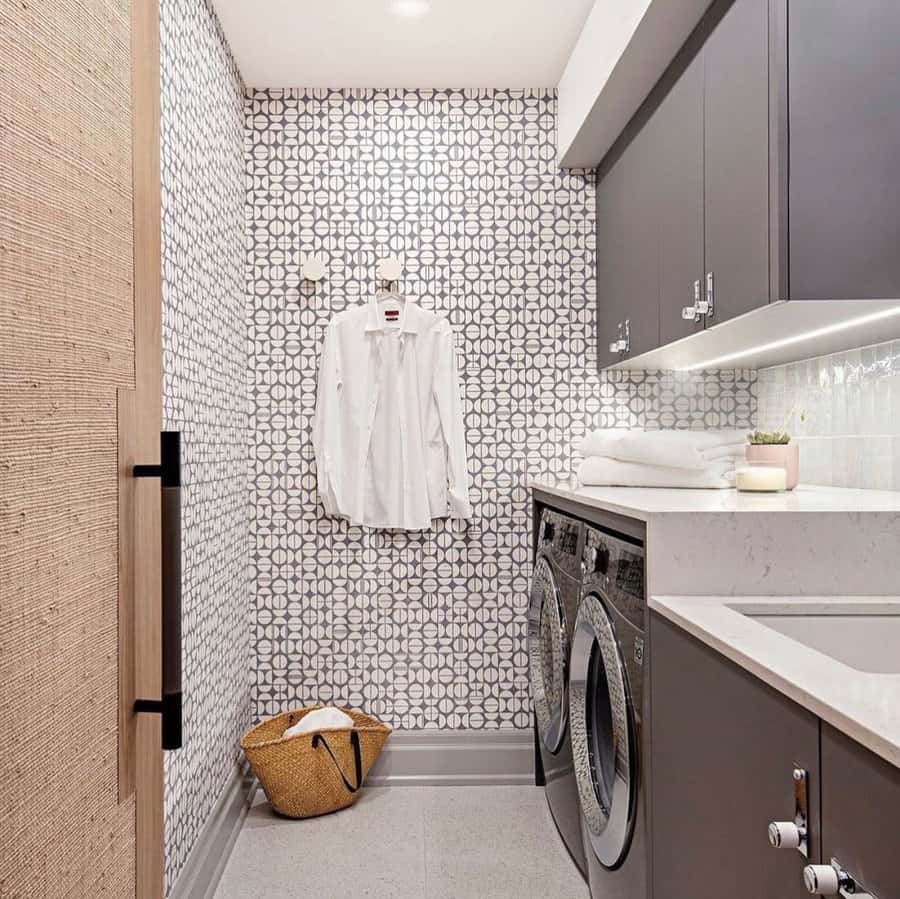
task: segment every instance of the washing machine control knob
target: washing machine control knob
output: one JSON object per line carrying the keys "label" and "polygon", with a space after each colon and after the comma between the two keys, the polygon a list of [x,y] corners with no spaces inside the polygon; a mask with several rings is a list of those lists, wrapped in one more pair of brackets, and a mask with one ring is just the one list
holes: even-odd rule
{"label": "washing machine control knob", "polygon": [[602,545],[591,549],[591,560],[589,570],[590,574],[606,574],[609,568],[610,556],[609,547]]}
{"label": "washing machine control knob", "polygon": [[806,837],[806,829],[795,822],[771,822],[768,827],[768,836],[770,844],[775,848],[798,850]]}

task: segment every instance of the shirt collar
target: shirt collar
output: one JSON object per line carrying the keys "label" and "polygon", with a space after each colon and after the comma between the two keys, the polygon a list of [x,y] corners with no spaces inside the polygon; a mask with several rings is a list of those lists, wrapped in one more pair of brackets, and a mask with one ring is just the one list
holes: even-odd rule
{"label": "shirt collar", "polygon": [[[412,299],[406,298],[401,307],[399,329],[400,333],[417,333],[416,323],[418,308]],[[379,313],[378,298],[374,293],[369,297],[365,333],[386,331],[383,320]]]}

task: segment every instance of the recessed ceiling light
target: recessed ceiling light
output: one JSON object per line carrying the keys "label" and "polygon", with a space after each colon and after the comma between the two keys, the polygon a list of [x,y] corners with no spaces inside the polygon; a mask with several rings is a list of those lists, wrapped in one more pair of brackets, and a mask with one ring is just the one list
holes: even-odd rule
{"label": "recessed ceiling light", "polygon": [[411,18],[423,17],[429,10],[430,5],[429,0],[391,0],[390,5],[390,11],[396,15]]}

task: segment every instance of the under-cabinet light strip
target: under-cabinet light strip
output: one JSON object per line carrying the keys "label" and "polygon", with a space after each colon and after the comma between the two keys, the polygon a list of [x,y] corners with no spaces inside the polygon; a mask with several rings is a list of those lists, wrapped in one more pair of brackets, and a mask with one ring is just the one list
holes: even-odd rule
{"label": "under-cabinet light strip", "polygon": [[805,332],[708,359],[688,365],[675,367],[680,371],[692,371],[702,369],[713,369],[749,356],[772,351],[846,330],[862,326],[900,315],[900,305],[860,316]]}

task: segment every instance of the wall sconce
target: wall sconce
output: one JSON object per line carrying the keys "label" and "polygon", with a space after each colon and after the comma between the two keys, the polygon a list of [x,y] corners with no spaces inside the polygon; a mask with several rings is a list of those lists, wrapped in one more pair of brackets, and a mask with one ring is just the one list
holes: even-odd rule
{"label": "wall sconce", "polygon": [[325,259],[319,254],[305,254],[301,257],[300,274],[301,279],[306,281],[317,282],[323,279],[326,273],[326,266]]}
{"label": "wall sconce", "polygon": [[403,265],[401,259],[395,255],[391,255],[377,259],[376,273],[378,280],[385,282],[398,282],[402,276],[403,270]]}

